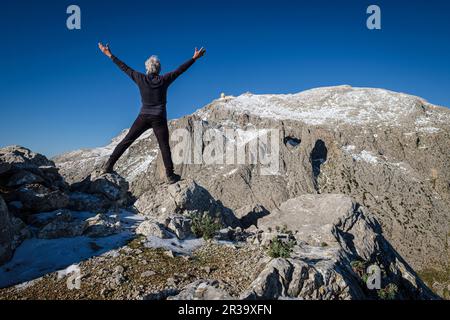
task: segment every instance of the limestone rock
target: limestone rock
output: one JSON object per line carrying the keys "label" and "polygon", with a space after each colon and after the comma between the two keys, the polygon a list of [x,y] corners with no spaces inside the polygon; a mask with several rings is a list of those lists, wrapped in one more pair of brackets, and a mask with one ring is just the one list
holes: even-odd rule
{"label": "limestone rock", "polygon": [[366,209],[344,195],[330,195],[306,195],[287,201],[280,206],[281,211],[263,218],[265,227],[279,223],[287,223],[298,240],[307,239],[307,243],[303,242],[295,246],[289,258],[277,258],[269,262],[261,273],[241,296],[242,299],[270,299],[287,298],[310,299],[378,299],[377,290],[369,290],[364,280],[364,275],[355,271],[354,266],[355,262],[363,266],[360,272],[365,273],[370,265],[376,265],[382,272],[382,287],[392,284],[398,288],[396,299],[436,299],[437,297],[427,288],[410,267],[390,245],[383,236],[378,222]]}
{"label": "limestone rock", "polygon": [[[234,215],[232,211],[225,207],[218,201],[213,198],[206,189],[198,185],[195,181],[188,179],[169,186],[165,185],[155,190],[151,190],[144,194],[136,201],[135,206],[137,210],[143,214],[156,218],[159,222],[164,223],[172,220],[174,231],[182,231],[186,227],[177,227],[177,221],[182,222],[176,215],[181,215],[188,216],[194,214],[200,214],[207,213],[216,217],[220,218],[221,222],[228,226],[238,226],[239,222]],[[183,223],[187,223],[185,220]]]}
{"label": "limestone rock", "polygon": [[167,288],[169,289],[164,289],[159,291],[155,291],[144,295],[142,298],[144,300],[164,300],[171,296],[174,296],[178,294],[179,292],[177,289],[173,288]]}
{"label": "limestone rock", "polygon": [[2,197],[0,195],[0,264],[4,263],[10,259],[13,251],[13,240],[14,238],[13,229],[10,216],[6,205]]}
{"label": "limestone rock", "polygon": [[69,203],[69,199],[68,195],[64,193],[59,190],[52,190],[42,185],[36,184],[32,184],[24,186],[17,190],[18,198],[23,205],[23,210],[30,212],[40,212],[51,211],[67,207]]}
{"label": "limestone rock", "polygon": [[92,237],[105,237],[117,233],[121,231],[121,224],[117,216],[114,215],[98,214],[95,217],[87,219],[86,222],[87,224],[83,234]]}
{"label": "limestone rock", "polygon": [[38,183],[50,188],[65,190],[67,189],[67,185],[59,173],[53,161],[49,160],[44,156],[33,152],[28,149],[18,146],[10,146],[0,149],[0,165],[3,169],[0,170],[0,175],[7,180],[5,184],[8,187],[16,188],[25,185]]}
{"label": "limestone rock", "polygon": [[13,239],[12,246],[14,249],[18,247],[24,240],[32,237],[32,232],[30,229],[21,219],[16,217],[12,217],[11,221],[12,227],[12,231],[14,236]]}
{"label": "limestone rock", "polygon": [[203,280],[198,280],[183,288],[177,295],[168,297],[167,300],[229,300],[233,298],[224,290],[219,287],[219,281]]}
{"label": "limestone rock", "polygon": [[17,187],[28,184],[41,183],[45,181],[39,176],[28,171],[19,171],[11,177],[9,179],[7,186],[10,187]]}
{"label": "limestone rock", "polygon": [[59,214],[49,223],[39,230],[38,235],[39,238],[47,239],[51,239],[65,237],[72,237],[81,236],[88,226],[87,222],[82,220],[74,219],[72,215],[69,211],[64,211]]}
{"label": "limestone rock", "polygon": [[216,232],[214,239],[224,241],[231,241],[235,242],[246,241],[247,239],[251,234],[250,232],[243,231],[242,228],[238,227],[236,228],[228,227],[220,230]]}
{"label": "limestone rock", "polygon": [[23,170],[32,169],[43,166],[54,166],[54,162],[48,159],[44,156],[33,152],[23,147],[19,146],[7,146],[7,147],[0,149],[0,160],[1,162],[10,164],[11,168]]}
{"label": "limestone rock", "polygon": [[70,210],[64,209],[60,209],[48,212],[43,212],[31,215],[27,218],[26,222],[31,226],[35,228],[41,228],[45,226],[57,218],[57,217],[62,216],[69,218],[71,218],[72,214]]}
{"label": "limestone rock", "polygon": [[164,226],[156,222],[150,221],[151,220],[146,220],[140,224],[136,229],[136,234],[142,235],[147,237],[150,236],[154,236],[163,239],[172,238],[173,236],[171,233],[166,230]]}
{"label": "limestone rock", "polygon": [[179,239],[183,240],[193,236],[192,230],[191,229],[192,225],[192,221],[191,219],[181,215],[174,215],[169,218],[167,226],[168,229],[175,233],[178,238]]}
{"label": "limestone rock", "polygon": [[71,192],[69,195],[69,201],[68,208],[75,211],[105,212],[112,207],[113,203],[105,197],[101,195],[92,194],[80,192]]}
{"label": "limestone rock", "polygon": [[311,194],[309,195],[302,195],[296,198],[290,199],[280,205],[279,210],[275,210],[269,215],[267,215],[257,221],[258,228],[264,231],[280,229],[285,229],[292,232],[298,241],[305,241],[311,244],[319,245],[322,243],[329,243],[337,242],[331,231],[337,221],[348,213],[353,213],[358,205],[350,197],[340,194],[331,194],[315,195]]}
{"label": "limestone rock", "polygon": [[71,187],[74,191],[85,192],[83,193],[102,195],[106,197],[112,201],[126,200],[128,189],[128,184],[123,178],[116,174],[112,173],[99,176],[92,174],[86,177],[82,182],[74,184]]}
{"label": "limestone rock", "polygon": [[0,149],[0,163],[3,168],[0,174],[0,186],[4,192],[4,198],[11,212],[18,217],[25,219],[31,214],[44,211],[51,211],[56,209],[65,208],[69,202],[67,193],[68,189],[68,185],[59,173],[53,162],[49,160],[44,156],[33,152],[28,149],[18,146],[11,146]]}

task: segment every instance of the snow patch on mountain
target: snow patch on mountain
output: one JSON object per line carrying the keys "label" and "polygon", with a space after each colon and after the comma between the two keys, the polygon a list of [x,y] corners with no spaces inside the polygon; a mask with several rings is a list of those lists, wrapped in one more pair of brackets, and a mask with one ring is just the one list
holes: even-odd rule
{"label": "snow patch on mountain", "polygon": [[155,150],[151,150],[151,154],[146,156],[147,157],[140,158],[135,161],[129,165],[128,170],[127,180],[130,181],[134,180],[138,175],[147,171],[154,159],[156,159],[158,153],[158,149],[153,149]]}
{"label": "snow patch on mountain", "polygon": [[[234,112],[250,114],[264,118],[269,118],[279,120],[294,120],[317,126],[346,124],[353,125],[400,126],[402,120],[406,119],[423,107],[432,108],[427,113],[425,118],[418,118],[416,123],[417,131],[431,133],[439,131],[431,124],[445,122],[450,120],[450,114],[444,115],[433,110],[436,106],[430,104],[420,97],[404,94],[382,89],[370,88],[355,88],[348,86],[338,86],[312,89],[295,94],[270,94],[258,95],[246,93],[237,97],[230,97],[216,100],[211,104],[219,108],[224,108]],[[206,122],[208,118],[208,110],[201,109],[195,113]]]}
{"label": "snow patch on mountain", "polygon": [[377,164],[379,161],[379,159],[370,152],[365,150],[364,150],[357,154],[352,155],[354,160],[359,161],[364,161],[371,164]]}
{"label": "snow patch on mountain", "polygon": [[[346,145],[341,148],[344,152],[346,154],[350,155],[354,161],[358,162],[362,161],[371,165],[385,165],[402,170],[405,173],[409,173],[413,174],[413,170],[409,164],[401,161],[399,162],[392,159],[388,159],[384,156],[377,156],[373,154],[373,152],[365,150],[358,152],[355,150],[357,149],[355,145]],[[413,176],[410,178],[414,178]]]}

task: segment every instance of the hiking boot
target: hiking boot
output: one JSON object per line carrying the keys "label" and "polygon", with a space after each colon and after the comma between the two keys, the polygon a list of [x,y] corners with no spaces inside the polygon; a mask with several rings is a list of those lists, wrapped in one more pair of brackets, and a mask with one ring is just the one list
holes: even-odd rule
{"label": "hiking boot", "polygon": [[180,181],[181,179],[182,178],[178,175],[174,173],[171,174],[167,176],[167,181],[169,184],[173,184]]}

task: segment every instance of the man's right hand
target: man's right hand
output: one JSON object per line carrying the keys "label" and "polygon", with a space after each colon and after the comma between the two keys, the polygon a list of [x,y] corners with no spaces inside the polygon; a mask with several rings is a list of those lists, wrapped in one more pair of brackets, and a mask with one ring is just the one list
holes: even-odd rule
{"label": "man's right hand", "polygon": [[105,47],[103,44],[99,42],[98,45],[99,48],[102,52],[104,54],[108,57],[111,58],[112,56],[111,52],[109,48],[109,46],[107,43]]}
{"label": "man's right hand", "polygon": [[206,52],[206,50],[202,47],[199,51],[198,48],[195,48],[195,53],[194,51],[193,59],[196,60],[202,57]]}

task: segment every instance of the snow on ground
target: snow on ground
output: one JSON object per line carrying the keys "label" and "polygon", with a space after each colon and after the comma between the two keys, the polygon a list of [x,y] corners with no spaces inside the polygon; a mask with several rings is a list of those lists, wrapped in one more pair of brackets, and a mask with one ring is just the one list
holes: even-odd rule
{"label": "snow on ground", "polygon": [[[48,273],[63,269],[95,256],[103,254],[117,248],[121,247],[134,237],[133,230],[139,222],[143,221],[143,217],[134,214],[134,213],[123,211],[118,215],[123,227],[123,231],[117,234],[111,236],[100,238],[92,238],[85,236],[74,237],[70,238],[44,239],[33,238],[25,240],[16,250],[12,259],[8,262],[0,267],[0,287],[6,287],[38,278]],[[75,213],[76,218],[85,219],[96,215],[88,212]],[[40,214],[43,219],[52,213]]]}
{"label": "snow on ground", "polygon": [[[34,238],[26,240],[17,248],[12,259],[7,263],[0,267],[0,287],[7,287],[19,283],[37,278],[49,273],[65,268],[71,264],[75,264],[106,252],[112,249],[123,246],[133,235],[129,232],[122,233],[102,238],[91,238],[84,236],[69,238],[47,239],[40,239]],[[92,243],[102,248],[98,250],[92,248]]]}
{"label": "snow on ground", "polygon": [[163,239],[153,236],[149,236],[146,240],[144,246],[151,248],[161,248],[172,251],[176,253],[183,254],[190,254],[196,249],[202,246],[206,242],[202,238],[196,239],[192,239],[180,240],[176,238],[167,239]]}

